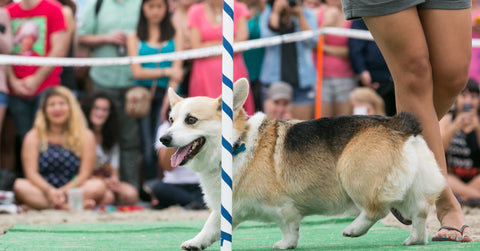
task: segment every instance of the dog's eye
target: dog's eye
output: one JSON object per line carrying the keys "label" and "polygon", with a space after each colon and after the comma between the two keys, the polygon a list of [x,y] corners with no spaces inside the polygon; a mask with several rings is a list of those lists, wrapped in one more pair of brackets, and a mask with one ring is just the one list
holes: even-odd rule
{"label": "dog's eye", "polygon": [[185,123],[189,125],[191,125],[197,122],[198,119],[192,116],[187,116],[185,119]]}
{"label": "dog's eye", "polygon": [[168,117],[170,118],[168,119],[171,125],[172,124],[173,124],[174,121],[172,117]]}

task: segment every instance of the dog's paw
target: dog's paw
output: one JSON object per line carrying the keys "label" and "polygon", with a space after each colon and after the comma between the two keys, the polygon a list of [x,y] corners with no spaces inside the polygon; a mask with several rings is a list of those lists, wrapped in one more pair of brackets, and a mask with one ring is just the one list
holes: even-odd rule
{"label": "dog's paw", "polygon": [[367,232],[364,229],[352,226],[353,225],[350,225],[344,229],[343,232],[343,236],[348,237],[357,237],[361,236]]}
{"label": "dog's paw", "polygon": [[202,243],[194,243],[196,242],[192,239],[193,240],[184,241],[186,242],[182,243],[181,247],[183,250],[194,251],[200,251],[205,249],[206,247],[207,246],[200,244]]}
{"label": "dog's paw", "polygon": [[273,249],[283,250],[290,249],[295,249],[297,245],[296,243],[293,244],[283,240],[281,240],[274,244]]}
{"label": "dog's paw", "polygon": [[424,245],[428,243],[428,236],[423,237],[425,238],[419,237],[418,237],[410,235],[403,243],[403,245]]}

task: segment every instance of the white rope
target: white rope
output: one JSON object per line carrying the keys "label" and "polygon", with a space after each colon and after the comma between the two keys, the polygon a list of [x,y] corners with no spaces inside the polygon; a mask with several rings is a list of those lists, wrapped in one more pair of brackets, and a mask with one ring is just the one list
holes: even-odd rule
{"label": "white rope", "polygon": [[[66,58],[44,57],[31,57],[8,55],[0,55],[0,65],[50,65],[73,66],[93,66],[116,65],[128,65],[132,63],[160,62],[165,61],[183,60],[214,56],[218,56],[222,54],[223,45],[209,47],[170,53],[165,53],[154,55],[131,57],[115,57],[93,58]],[[324,34],[328,34],[344,36],[351,38],[366,40],[373,40],[369,31],[343,28],[324,27],[311,32],[311,30],[265,38],[250,40],[234,43],[233,47],[235,52],[239,52],[257,48],[267,47],[284,43],[291,42],[301,41]],[[472,47],[480,48],[480,39],[472,39]]]}
{"label": "white rope", "polygon": [[[165,53],[145,56],[127,57],[114,57],[92,58],[67,58],[45,57],[31,57],[8,55],[0,55],[0,64],[9,65],[50,65],[73,66],[91,66],[114,65],[128,65],[132,63],[160,62],[165,61],[184,60],[205,57],[221,55],[223,47],[222,45],[170,53]],[[265,38],[263,38],[234,43],[233,47],[235,52],[245,51],[250,49],[259,48],[276,45],[283,43],[301,41],[323,34],[333,34],[346,36],[363,39],[372,39],[368,31],[339,28],[323,28],[313,31],[305,31]]]}

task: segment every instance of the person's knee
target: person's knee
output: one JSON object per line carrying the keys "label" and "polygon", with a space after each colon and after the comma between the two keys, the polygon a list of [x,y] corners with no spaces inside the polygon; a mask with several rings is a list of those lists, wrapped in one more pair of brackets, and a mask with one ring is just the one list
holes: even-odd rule
{"label": "person's knee", "polygon": [[438,91],[442,91],[446,95],[451,95],[452,97],[458,95],[465,87],[468,81],[468,70],[462,69],[459,67],[451,67],[455,69],[447,71],[442,71],[437,78],[438,78],[438,81],[435,81],[435,86]]}
{"label": "person's knee", "polygon": [[29,188],[30,186],[29,182],[25,179],[19,178],[17,178],[14,183],[13,186],[13,190],[14,192],[17,197],[21,195],[25,194],[26,190],[28,190],[28,186]]}
{"label": "person's knee", "polygon": [[401,88],[410,94],[424,94],[432,90],[432,86],[427,83],[432,82],[432,70],[431,65],[427,57],[419,55],[411,58],[403,67],[403,75],[399,77],[404,80],[399,83],[396,87]]}
{"label": "person's knee", "polygon": [[102,199],[105,194],[106,190],[106,183],[99,179],[90,179],[82,186],[84,193],[85,198],[90,198],[95,200],[98,202]]}
{"label": "person's knee", "polygon": [[122,195],[120,199],[121,200],[120,203],[122,204],[129,205],[133,205],[137,203],[139,198],[138,192],[133,186],[125,185],[124,185],[122,190]]}

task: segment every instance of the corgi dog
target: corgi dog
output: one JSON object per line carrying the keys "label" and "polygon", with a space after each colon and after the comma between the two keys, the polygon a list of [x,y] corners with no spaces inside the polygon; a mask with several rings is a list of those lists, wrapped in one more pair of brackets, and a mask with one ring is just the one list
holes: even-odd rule
{"label": "corgi dog", "polygon": [[[300,221],[307,215],[345,215],[356,216],[355,220],[342,231],[345,237],[357,237],[366,233],[373,224],[387,215],[392,207],[403,216],[408,216],[413,222],[411,233],[403,245],[427,244],[426,218],[428,211],[446,185],[446,180],[440,171],[433,154],[422,137],[420,124],[412,114],[404,113],[391,118],[376,116],[348,116],[325,118],[308,121],[280,121],[267,118],[264,113],[257,113],[249,119],[242,107],[250,90],[247,79],[239,79],[233,85],[233,210],[233,230],[241,221],[252,220],[276,223],[282,232],[282,239],[274,244],[273,249],[294,249],[298,245]],[[220,239],[221,205],[221,136],[222,98],[199,97],[181,98],[170,88],[168,92],[171,108],[169,119],[172,127],[159,139],[165,146],[178,148],[171,160],[172,167],[184,165],[198,174],[205,201],[212,211],[203,228],[193,239],[185,241],[180,248],[187,250],[203,250]]]}

